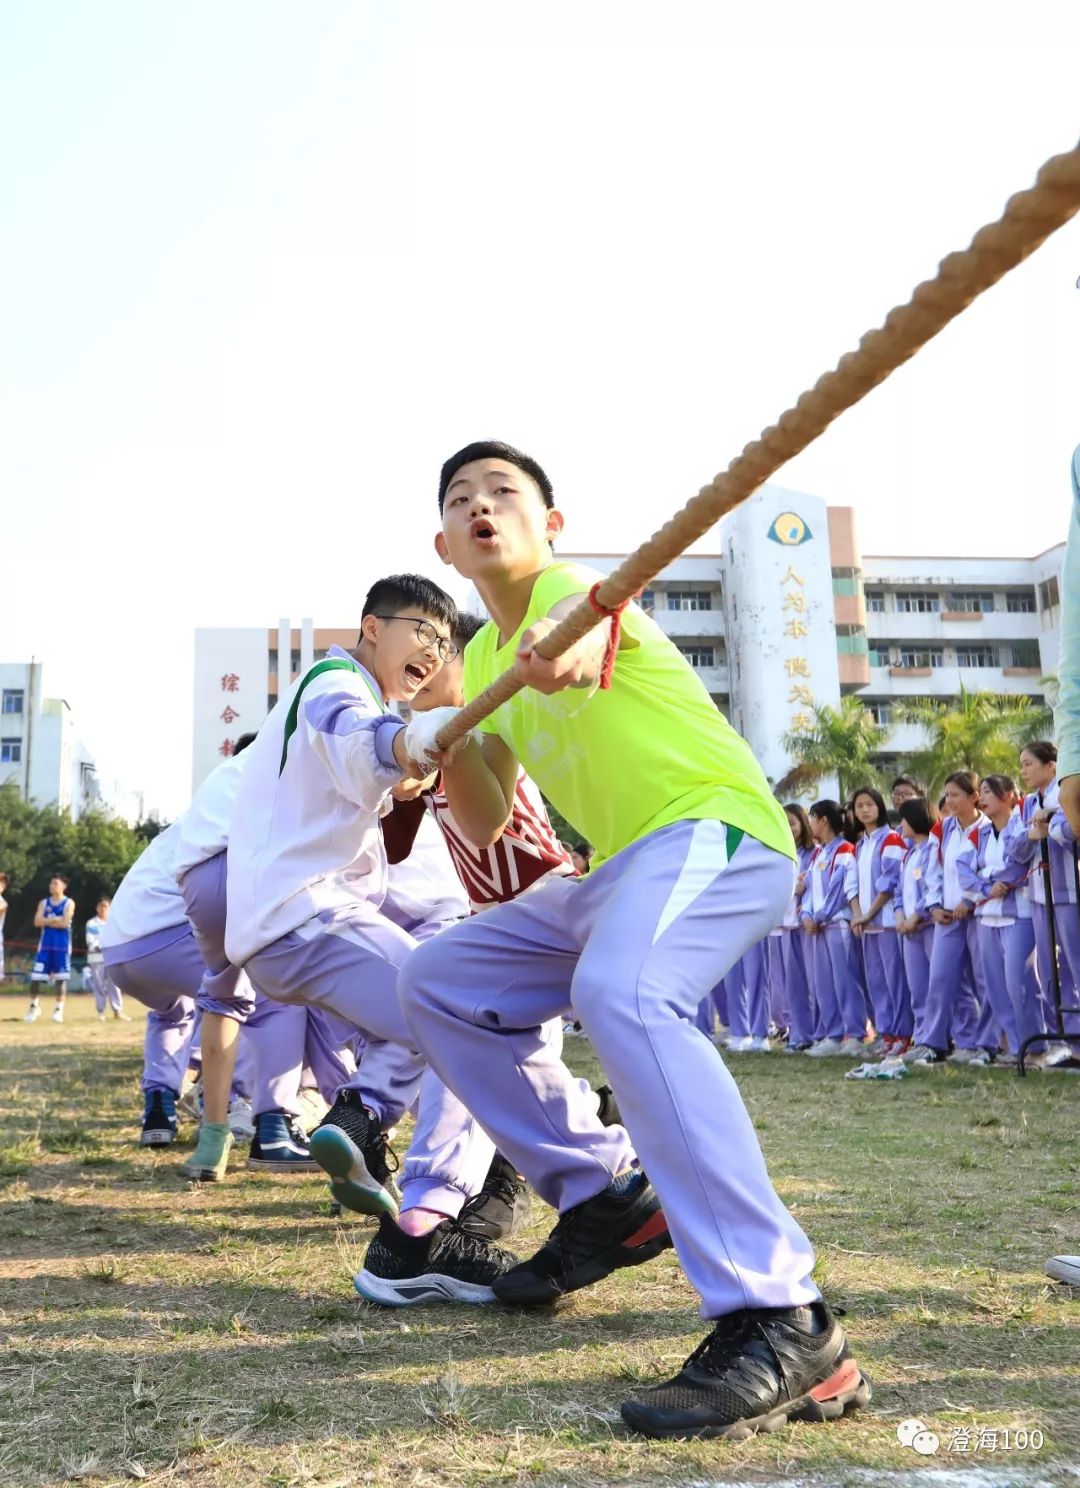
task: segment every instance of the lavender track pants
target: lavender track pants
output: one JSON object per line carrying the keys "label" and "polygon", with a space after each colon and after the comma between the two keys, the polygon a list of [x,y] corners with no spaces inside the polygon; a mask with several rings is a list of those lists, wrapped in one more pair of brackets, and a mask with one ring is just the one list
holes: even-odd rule
{"label": "lavender track pants", "polygon": [[914,1043],[940,1050],[947,1049],[951,1037],[958,1049],[975,1049],[980,1047],[982,1013],[975,979],[975,959],[978,953],[976,916],[970,915],[963,919],[934,927],[928,990],[921,1021],[914,1031]]}
{"label": "lavender track pants", "polygon": [[103,961],[88,961],[87,970],[95,1003],[95,1011],[99,1014],[104,1013],[107,1006],[117,1013],[121,1012],[123,1000],[121,992]]}
{"label": "lavender track pants", "polygon": [[640,1157],[659,1193],[685,1274],[701,1295],[703,1316],[714,1317],[745,1307],[787,1307],[816,1299],[811,1246],[772,1188],[750,1118],[722,1057],[693,1023],[701,1000],[740,956],[774,927],[790,900],[795,875],[792,861],[744,836],[728,862],[724,825],[714,821],[681,821],[636,841],[581,881],[554,879],[523,897],[465,922],[415,952],[402,969],[400,992],[407,1017],[435,1070],[470,1106],[507,1156],[546,1200],[563,1212],[601,1191],[635,1156],[622,1127],[602,1128],[586,1095],[542,1040],[541,1025],[570,1001],[611,1081]]}
{"label": "lavender track pants", "polygon": [[856,974],[852,935],[848,923],[841,920],[832,922],[815,934],[806,936],[809,955],[808,963],[817,1010],[816,1039],[864,1038],[866,1031],[866,1008],[862,987]]}
{"label": "lavender track pants", "polygon": [[732,1037],[741,1037],[766,1038],[769,1030],[767,985],[766,946],[763,939],[748,949],[724,979],[730,1019],[729,1027]]}
{"label": "lavender track pants", "polygon": [[163,1088],[179,1093],[185,1075],[196,1024],[195,997],[206,968],[191,931],[186,927],[177,939],[165,945],[159,944],[160,936],[146,937],[146,951],[140,954],[141,941],[134,941],[114,951],[126,958],[117,963],[107,950],[104,960],[120,991],[149,1007],[144,1043],[143,1092]]}
{"label": "lavender track pants", "polygon": [[[816,1016],[816,1011],[811,993],[805,953],[809,940],[800,929],[787,929],[770,940],[770,950],[774,977],[779,976],[783,984],[783,996],[786,1000],[789,1032],[788,1041],[792,1044],[806,1044],[813,1041]],[[773,1017],[779,1022],[779,1017],[774,1003]]]}
{"label": "lavender track pants", "polygon": [[931,956],[934,927],[928,924],[908,935],[898,936],[904,963],[905,979],[912,1022],[903,1037],[910,1038],[922,1022],[929,987]]}
{"label": "lavender track pants", "polygon": [[[482,1185],[494,1154],[493,1142],[461,1102],[427,1066],[400,1008],[397,993],[398,970],[416,944],[410,935],[372,909],[352,906],[343,911],[328,911],[256,953],[244,967],[257,991],[282,1003],[318,1008],[366,1035],[367,1043],[353,1086],[386,1127],[418,1101],[416,1128],[403,1171],[403,1207],[425,1207],[453,1216]],[[388,1064],[396,1070],[397,1107],[389,1108],[384,1097]],[[429,943],[438,956],[446,940],[445,935]]]}
{"label": "lavender track pants", "polygon": [[323,1099],[331,1106],[341,1088],[349,1085],[356,1073],[356,1062],[351,1050],[352,1030],[338,1019],[317,1009],[277,1002],[260,994],[256,996],[255,1008],[244,1027],[241,1038],[248,1041],[253,1052],[254,1068],[252,1104],[255,1115],[276,1110],[297,1118],[301,1113],[299,1098],[306,1071],[310,1071]]}
{"label": "lavender track pants", "polygon": [[1041,1029],[1038,980],[1035,970],[1035,936],[1031,920],[1019,920],[1010,925],[993,926],[981,918],[978,922],[979,952],[976,969],[984,1004],[992,1009],[995,1027],[1005,1033],[1008,1052],[1017,1055],[1021,1041]]}
{"label": "lavender track pants", "polygon": [[[1054,906],[1055,929],[1060,953],[1057,957],[1063,1009],[1080,1007],[1080,918],[1076,905],[1065,902]],[[1038,971],[1042,1003],[1042,1028],[1054,1033],[1058,1026],[1052,975],[1052,956],[1047,907],[1033,900],[1031,904],[1036,941]],[[1080,1036],[1080,1012],[1064,1014],[1064,1024],[1067,1035],[1074,1043]],[[1045,1050],[1045,1044],[1032,1045],[1031,1053]]]}
{"label": "lavender track pants", "polygon": [[226,910],[226,855],[224,851],[188,870],[179,883],[188,917],[205,964],[204,976],[197,995],[199,1012],[212,1012],[245,1023],[254,1010],[255,996],[247,977],[229,962],[224,950]]}

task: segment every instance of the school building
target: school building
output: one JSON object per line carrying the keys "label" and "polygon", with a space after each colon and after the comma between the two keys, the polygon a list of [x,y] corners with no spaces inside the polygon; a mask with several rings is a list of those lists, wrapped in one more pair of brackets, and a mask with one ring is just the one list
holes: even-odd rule
{"label": "school building", "polygon": [[84,812],[104,805],[95,762],[79,739],[71,709],[64,699],[47,696],[41,662],[0,663],[0,783],[14,782],[22,798],[41,806],[53,805],[77,819]]}
{"label": "school building", "polygon": [[[895,703],[910,698],[955,699],[962,688],[1043,697],[1043,678],[1057,669],[1061,573],[1065,544],[1032,558],[915,557],[862,555],[853,508],[829,507],[819,498],[768,484],[721,522],[701,548],[669,565],[642,596],[642,602],[694,667],[718,707],[747,738],[772,781],[781,780],[792,764],[781,737],[809,721],[811,707],[855,692],[891,731],[883,759],[890,762],[920,747],[920,730],[893,720]],[[226,755],[239,733],[258,727],[282,691],[333,644],[355,646],[356,629],[326,629],[283,621],[275,628],[199,629],[195,636],[194,787]],[[610,573],[626,554],[559,551],[558,556]]]}

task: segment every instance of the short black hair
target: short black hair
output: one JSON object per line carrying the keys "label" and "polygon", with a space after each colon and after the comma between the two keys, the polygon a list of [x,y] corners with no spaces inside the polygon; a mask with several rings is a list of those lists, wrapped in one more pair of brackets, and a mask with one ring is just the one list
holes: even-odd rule
{"label": "short black hair", "polygon": [[466,611],[459,611],[454,628],[453,637],[460,651],[464,651],[469,642],[476,636],[486,623],[483,618]]}
{"label": "short black hair", "polygon": [[1047,740],[1036,740],[1028,743],[1023,746],[1021,753],[1029,753],[1041,763],[1045,765],[1058,762],[1058,750],[1056,744]]}
{"label": "short black hair", "polygon": [[898,786],[905,785],[911,788],[921,795],[921,789],[917,782],[910,776],[902,775],[894,780],[889,790],[894,792]]}
{"label": "short black hair", "polygon": [[434,582],[421,575],[411,574],[396,574],[376,581],[369,591],[363,604],[362,619],[371,614],[384,614],[407,608],[419,609],[427,616],[439,621],[453,632],[457,624],[458,611],[454,600]]}
{"label": "short black hair", "polygon": [[60,880],[66,888],[70,881],[69,877],[63,873],[59,872],[54,872],[50,874],[50,882],[54,879]]}
{"label": "short black hair", "polygon": [[584,841],[578,841],[572,850],[587,861],[591,861],[595,853],[595,849],[592,844]]}
{"label": "short black hair", "polygon": [[920,836],[929,836],[936,817],[936,813],[931,803],[926,798],[916,797],[903,801],[897,810],[899,820],[908,824],[914,833]]}
{"label": "short black hair", "polygon": [[253,731],[241,734],[237,739],[234,744],[232,753],[233,757],[241,753],[254,742],[257,733]]}
{"label": "short black hair", "polygon": [[443,511],[447,489],[460,469],[467,464],[483,459],[501,459],[515,466],[529,476],[537,484],[545,505],[550,511],[554,506],[554,493],[550,479],[536,460],[509,444],[499,441],[478,441],[465,446],[444,462],[440,475],[438,498],[440,516]]}
{"label": "short black hair", "polygon": [[846,835],[848,824],[846,814],[840,803],[832,799],[824,799],[814,803],[809,810],[809,816],[826,820],[835,836],[840,837]]}

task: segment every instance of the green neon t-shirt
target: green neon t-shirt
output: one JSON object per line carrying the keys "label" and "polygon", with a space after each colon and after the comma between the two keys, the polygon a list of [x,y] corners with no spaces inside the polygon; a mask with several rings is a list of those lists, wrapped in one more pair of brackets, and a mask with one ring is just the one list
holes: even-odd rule
{"label": "green neon t-shirt", "polygon": [[[795,857],[790,827],[748,745],[728,724],[679,650],[635,604],[623,614],[623,631],[635,645],[619,649],[609,691],[570,689],[548,696],[524,688],[479,726],[502,739],[550,801],[595,847],[598,859],[607,859],[631,843],[660,828],[683,819],[714,819],[739,829],[786,856]],[[585,594],[600,575],[576,564],[554,563],[539,575],[519,630],[500,648],[498,627],[489,621],[467,646],[464,658],[464,693],[470,701],[512,665],[521,634],[568,595]]]}

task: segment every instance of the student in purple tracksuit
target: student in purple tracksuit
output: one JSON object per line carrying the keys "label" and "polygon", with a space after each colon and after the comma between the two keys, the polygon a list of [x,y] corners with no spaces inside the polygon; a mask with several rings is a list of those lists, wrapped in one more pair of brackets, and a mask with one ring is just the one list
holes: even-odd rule
{"label": "student in purple tracksuit", "polygon": [[890,826],[884,800],[877,790],[861,787],[852,797],[852,812],[862,830],[856,845],[856,894],[851,898],[852,932],[862,953],[866,988],[870,998],[878,1041],[873,1051],[889,1055],[899,1052],[897,1044],[906,1049],[912,1024],[900,946],[895,930],[894,901],[904,849],[903,839]]}
{"label": "student in purple tracksuit", "polygon": [[769,1031],[767,950],[766,941],[762,940],[749,948],[722,980],[727,999],[730,1033],[725,1042],[727,1049],[732,1053],[768,1052],[770,1048]]}
{"label": "student in purple tracksuit", "polygon": [[[991,1010],[996,1028],[1004,1032],[1009,1056],[1016,1057],[1022,1040],[1039,1029],[1040,1012],[1035,962],[1035,943],[1024,865],[1008,853],[1008,838],[1024,834],[1012,777],[991,774],[980,785],[980,802],[985,818],[972,829],[957,858],[957,876],[964,896],[975,905],[978,951],[974,968],[984,1006]],[[969,1062],[977,1064],[991,1064],[995,1055],[984,1048]]]}
{"label": "student in purple tracksuit", "polygon": [[[1028,835],[1014,845],[1019,858],[1028,863],[1030,892],[1045,1029],[1057,1028],[1054,1000],[1053,968],[1056,961],[1063,1007],[1075,1006],[1080,997],[1080,922],[1071,849],[1066,850],[1062,832],[1052,837],[1049,826],[1058,809],[1057,746],[1047,740],[1029,742],[1020,754],[1020,772],[1026,793],[1021,805],[1021,816]],[[1043,841],[1047,845],[1057,947],[1052,944],[1042,853]],[[1068,1046],[1056,1040],[1046,1048],[1046,1062],[1052,1064],[1068,1058]]]}
{"label": "student in purple tracksuit", "polygon": [[[894,898],[895,922],[905,968],[905,980],[914,1024],[918,1023],[923,1015],[929,983],[933,925],[926,902],[927,867],[930,856],[937,851],[936,841],[931,836],[936,814],[931,803],[919,797],[905,797],[898,807],[900,833],[905,843],[905,854],[897,881]],[[910,1043],[910,1037],[899,1050],[894,1044],[893,1054],[905,1052]]]}
{"label": "student in purple tracksuit", "polygon": [[980,1047],[981,1010],[974,972],[974,959],[977,954],[975,924],[971,904],[963,896],[957,875],[956,860],[968,833],[983,820],[978,807],[978,777],[970,771],[958,771],[947,777],[943,800],[949,814],[931,830],[938,849],[928,858],[926,903],[935,925],[928,991],[921,1019],[914,1029],[914,1045],[902,1056],[911,1063],[939,1063],[947,1058],[950,1038],[955,1045],[954,1062],[969,1063]]}
{"label": "student in purple tracksuit", "polygon": [[791,901],[781,923],[770,935],[767,945],[769,969],[771,1015],[778,1027],[788,1027],[786,1053],[805,1053],[814,1043],[816,1011],[810,988],[807,948],[810,944],[800,926],[799,909],[815,847],[809,818],[804,807],[793,802],[784,808],[796,848],[798,874]]}
{"label": "student in purple tracksuit", "polygon": [[858,1057],[865,1053],[866,1011],[855,973],[851,948],[850,901],[855,892],[855,857],[852,845],[843,835],[846,820],[838,802],[824,799],[812,806],[808,816],[817,846],[805,877],[807,881],[800,905],[800,920],[807,939],[812,984],[818,1012],[815,1044],[806,1052],[813,1057],[843,1056]]}
{"label": "student in purple tracksuit", "polygon": [[[1073,906],[1064,906],[1062,917],[1064,923],[1057,933],[1062,953],[1074,989],[1070,998],[1062,997],[1063,1007],[1077,1008],[1079,999],[1076,989],[1080,987],[1080,945],[1075,930],[1080,921],[1080,911],[1075,911]],[[1080,846],[1064,811],[1059,804],[1049,823],[1049,840],[1051,844],[1063,850],[1069,859],[1076,859]],[[1076,1058],[1080,1041],[1080,1012],[1066,1012],[1064,1016],[1064,1028],[1072,1043],[1071,1055]],[[1055,1047],[1058,1057],[1047,1061],[1053,1063],[1064,1059],[1065,1044],[1057,1043]],[[1057,1027],[1055,1012],[1053,1026]]]}

